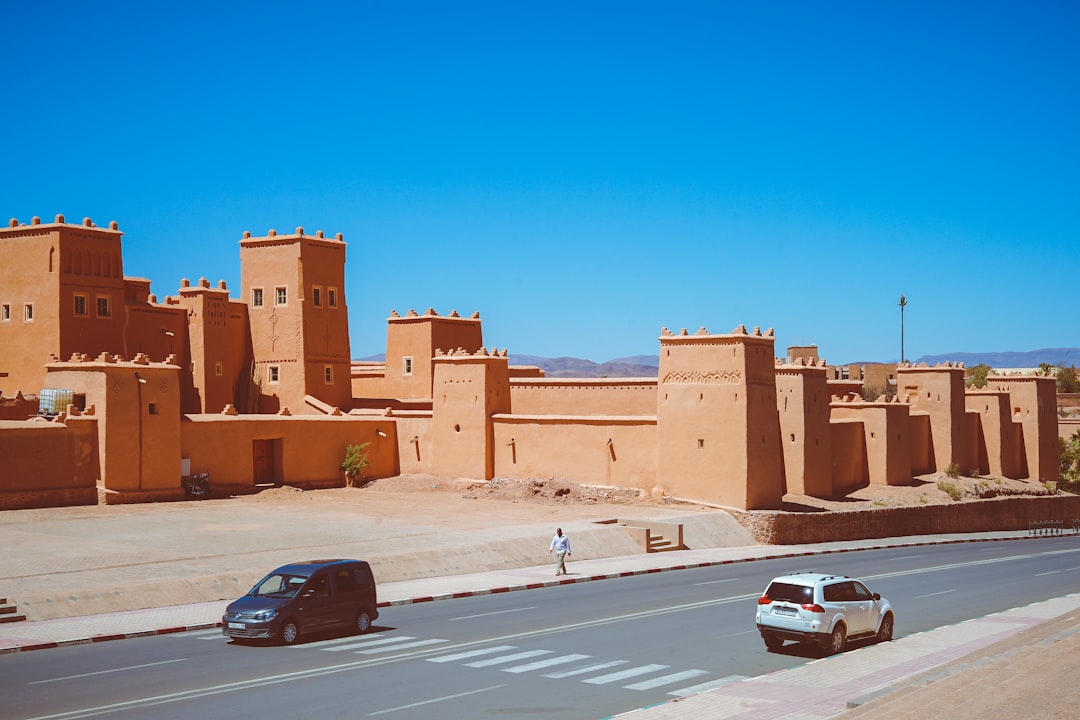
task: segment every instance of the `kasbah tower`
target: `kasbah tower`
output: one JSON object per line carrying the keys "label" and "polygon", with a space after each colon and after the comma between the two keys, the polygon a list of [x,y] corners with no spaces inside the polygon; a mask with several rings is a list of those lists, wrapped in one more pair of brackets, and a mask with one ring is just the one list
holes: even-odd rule
{"label": "kasbah tower", "polygon": [[[223,284],[182,280],[177,294],[157,300],[147,279],[124,276],[119,225],[71,224],[59,215],[53,223],[11,221],[0,234],[0,456],[0,508],[182,499],[184,478],[205,471],[222,493],[253,492],[269,483],[311,488],[344,486],[341,464],[346,444],[366,444],[369,478],[415,473],[480,479],[557,477],[582,483],[636,488],[643,492],[742,510],[779,509],[787,492],[834,498],[873,483],[904,484],[916,475],[950,467],[1042,481],[1056,479],[1057,455],[1053,377],[998,377],[979,392],[965,391],[961,365],[897,367],[897,396],[865,403],[850,383],[833,384],[816,358],[776,359],[773,331],[739,325],[729,333],[660,331],[658,378],[545,378],[540,368],[509,365],[506,350],[485,349],[479,314],[389,313],[385,362],[352,362],[345,292],[346,244],[341,234],[244,234],[239,241],[242,285],[238,299]],[[41,392],[72,400],[45,413],[31,397]]]}

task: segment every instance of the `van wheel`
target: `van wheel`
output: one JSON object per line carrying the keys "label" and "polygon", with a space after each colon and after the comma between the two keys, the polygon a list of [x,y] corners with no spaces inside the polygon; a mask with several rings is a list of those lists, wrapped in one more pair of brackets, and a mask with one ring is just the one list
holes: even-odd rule
{"label": "van wheel", "polygon": [[280,638],[282,643],[286,645],[293,645],[297,640],[300,634],[299,626],[293,619],[288,619],[283,623]]}
{"label": "van wheel", "polygon": [[846,627],[841,621],[836,627],[830,636],[828,645],[825,649],[827,654],[836,654],[842,652],[846,645]]}
{"label": "van wheel", "polygon": [[357,614],[354,626],[355,629],[358,634],[363,634],[368,633],[371,627],[371,621],[370,616],[366,610],[362,610]]}
{"label": "van wheel", "polygon": [[877,642],[887,642],[892,640],[894,629],[894,620],[892,614],[887,614],[882,621],[877,636]]}

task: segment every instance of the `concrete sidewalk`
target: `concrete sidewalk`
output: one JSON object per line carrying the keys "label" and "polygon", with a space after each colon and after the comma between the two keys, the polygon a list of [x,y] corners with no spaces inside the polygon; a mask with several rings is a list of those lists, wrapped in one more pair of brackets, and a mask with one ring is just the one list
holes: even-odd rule
{"label": "concrete sidewalk", "polygon": [[[1080,594],[1070,596],[898,639],[883,645],[875,645],[752,679],[737,678],[695,695],[626,714],[635,720],[653,720],[659,718],[828,718],[912,677],[955,660],[1043,622],[1080,608]],[[571,562],[571,576],[554,578],[552,565],[464,574],[379,584],[380,607],[519,590],[771,558],[820,555],[868,549],[965,542],[1016,540],[1028,537],[1023,531],[912,537],[794,546],[757,546],[702,549]],[[50,620],[0,625],[0,654],[207,628],[218,626],[227,601],[222,601]]]}

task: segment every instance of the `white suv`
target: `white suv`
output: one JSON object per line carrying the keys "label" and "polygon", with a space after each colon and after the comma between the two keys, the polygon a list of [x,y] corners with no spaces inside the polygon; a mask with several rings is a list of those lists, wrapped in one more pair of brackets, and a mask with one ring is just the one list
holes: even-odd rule
{"label": "white suv", "polygon": [[849,638],[875,638],[880,642],[892,640],[894,625],[894,613],[889,602],[876,593],[871,593],[862,582],[845,576],[806,572],[798,572],[774,578],[757,602],[756,624],[768,650],[777,650],[788,640],[817,643],[828,654],[843,652]]}

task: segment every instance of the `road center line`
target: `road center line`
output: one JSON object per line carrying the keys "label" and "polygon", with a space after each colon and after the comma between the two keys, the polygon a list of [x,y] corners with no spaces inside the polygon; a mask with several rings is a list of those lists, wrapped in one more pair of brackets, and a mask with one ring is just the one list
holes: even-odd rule
{"label": "road center line", "polygon": [[505,684],[501,684],[488,687],[433,699],[422,701],[407,705],[390,708],[370,713],[369,716],[375,716],[407,709],[410,709],[430,704],[477,694],[508,686]]}
{"label": "road center line", "polygon": [[473,615],[450,618],[447,621],[452,621],[484,617],[494,615],[503,614],[536,609],[536,606],[529,607],[517,608],[508,610],[496,611]]}
{"label": "road center line", "polygon": [[732,582],[737,580],[740,578],[731,578],[729,579],[719,580],[694,583],[695,586],[701,586],[722,583]]}
{"label": "road center line", "polygon": [[927,594],[925,595],[916,596],[912,599],[920,599],[932,597],[951,593],[957,591],[954,589],[949,590]]}
{"label": "road center line", "polygon": [[49,679],[30,682],[29,685],[38,684],[42,684],[54,682],[87,677],[144,668],[179,662],[187,661],[189,659],[181,658],[175,659],[111,669]]}

